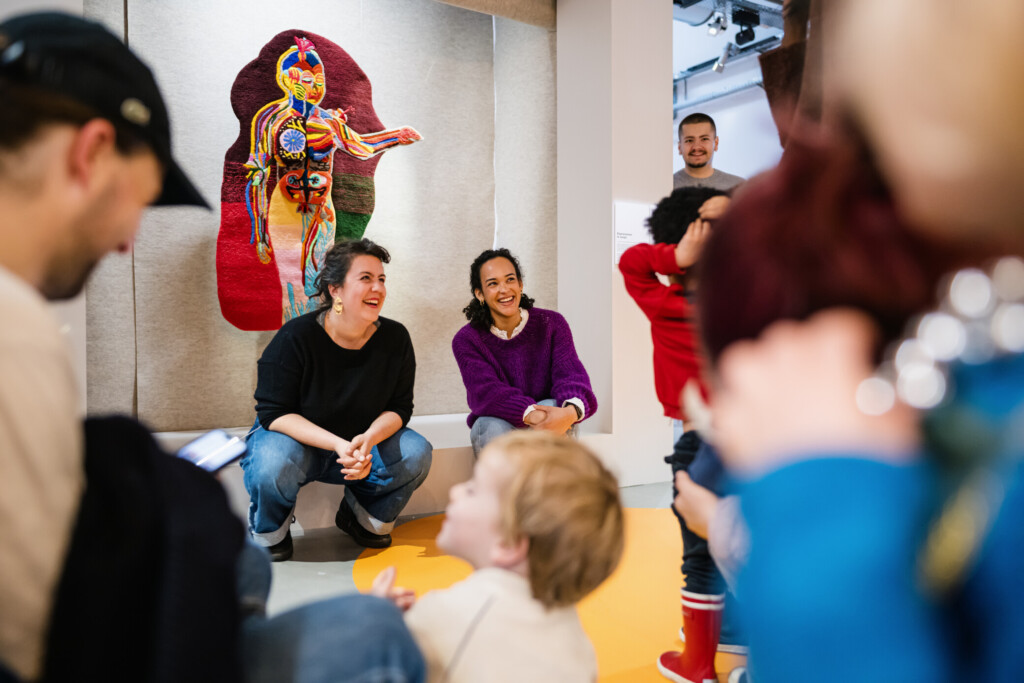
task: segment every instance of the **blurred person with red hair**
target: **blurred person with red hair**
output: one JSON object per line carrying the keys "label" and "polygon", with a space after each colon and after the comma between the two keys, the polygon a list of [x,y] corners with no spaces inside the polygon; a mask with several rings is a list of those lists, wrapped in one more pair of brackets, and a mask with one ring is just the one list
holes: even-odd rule
{"label": "blurred person with red hair", "polygon": [[[729,269],[702,283],[702,330],[718,371],[713,404],[719,446],[731,470],[746,479],[742,500],[751,535],[750,561],[739,579],[751,636],[751,660],[757,681],[961,680],[1016,681],[1024,670],[1024,557],[1024,492],[1021,456],[1024,452],[1024,358],[1019,313],[1024,285],[1024,198],[1016,187],[1024,171],[1023,90],[1012,85],[1024,62],[1014,31],[1024,24],[1024,4],[989,0],[935,11],[934,2],[865,0],[847,4],[824,37],[842,107],[858,125],[891,196],[892,225],[861,202],[861,217],[850,219],[849,190],[828,193],[827,170],[844,162],[835,150],[807,160],[810,188],[802,195],[792,133],[780,168],[738,197],[704,252],[708,278],[720,247]],[[896,365],[878,369],[879,340],[936,304],[930,284],[941,267],[992,265],[987,273],[970,267],[945,280],[938,308],[916,320]],[[726,248],[727,233],[748,221],[772,223],[760,247],[774,249],[775,271],[745,272],[744,264],[762,264],[766,252],[744,256]],[[857,233],[825,229],[817,220],[790,226],[775,212],[795,196],[821,216],[850,221]],[[835,297],[835,284],[860,279],[856,296]],[[854,155],[851,167],[870,179],[872,165]],[[817,281],[816,288],[792,287],[792,276]]]}

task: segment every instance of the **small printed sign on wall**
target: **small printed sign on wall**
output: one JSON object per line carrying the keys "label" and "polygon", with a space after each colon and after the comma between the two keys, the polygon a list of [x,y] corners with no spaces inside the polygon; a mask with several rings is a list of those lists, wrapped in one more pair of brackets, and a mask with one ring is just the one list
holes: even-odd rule
{"label": "small printed sign on wall", "polygon": [[633,245],[641,243],[653,243],[646,222],[656,206],[652,204],[626,201],[614,201],[613,206],[613,221],[614,249],[613,266],[617,267],[622,254]]}

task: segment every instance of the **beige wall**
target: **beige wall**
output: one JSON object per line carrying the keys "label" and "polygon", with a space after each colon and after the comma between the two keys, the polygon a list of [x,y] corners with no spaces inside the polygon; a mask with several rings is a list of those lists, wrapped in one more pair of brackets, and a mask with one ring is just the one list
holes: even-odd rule
{"label": "beige wall", "polygon": [[622,486],[667,480],[671,474],[661,458],[671,451],[671,422],[663,415],[654,390],[649,323],[628,295],[613,260],[612,213],[615,200],[653,203],[670,193],[673,150],[671,84],[671,4],[660,0],[559,0],[557,4],[558,94],[558,286],[560,310],[570,322],[583,361],[589,370],[600,405],[596,420],[587,421],[584,439],[618,475]]}

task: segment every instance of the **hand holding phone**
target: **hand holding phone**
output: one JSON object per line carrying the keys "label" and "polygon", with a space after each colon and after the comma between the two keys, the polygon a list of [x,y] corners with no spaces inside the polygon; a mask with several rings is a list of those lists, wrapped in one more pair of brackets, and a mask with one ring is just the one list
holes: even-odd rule
{"label": "hand holding phone", "polygon": [[210,431],[185,445],[177,452],[177,456],[185,459],[210,472],[215,472],[238,459],[246,453],[246,444],[243,437],[232,437],[221,428]]}

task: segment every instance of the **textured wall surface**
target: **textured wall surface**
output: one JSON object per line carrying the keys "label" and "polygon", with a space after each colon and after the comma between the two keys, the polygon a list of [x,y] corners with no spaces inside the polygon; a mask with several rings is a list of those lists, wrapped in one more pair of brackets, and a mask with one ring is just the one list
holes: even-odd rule
{"label": "textured wall surface", "polygon": [[[109,413],[135,414],[136,356],[134,265],[134,254],[111,254],[106,257],[94,271],[87,287],[86,300],[87,411],[92,414]],[[107,0],[84,0],[84,12],[87,17],[102,23],[117,35],[124,35],[124,3]]]}
{"label": "textured wall surface", "polygon": [[[236,73],[279,30],[304,28],[332,39],[354,57],[373,83],[375,110],[386,126],[413,125],[424,137],[422,143],[385,152],[377,169],[377,208],[365,234],[391,250],[385,314],[407,325],[417,351],[416,413],[422,415],[465,411],[465,395],[450,349],[451,336],[464,323],[460,310],[467,300],[468,263],[494,240],[496,167],[508,155],[509,171],[499,182],[526,183],[508,190],[509,202],[499,201],[499,223],[510,247],[523,251],[530,293],[546,306],[554,305],[554,107],[552,34],[538,27],[501,25],[498,36],[508,33],[503,52],[495,53],[495,22],[489,16],[423,0],[309,0],[298,15],[293,6],[269,0],[219,2],[131,0],[127,4],[127,42],[151,65],[167,99],[172,122],[175,154],[216,210],[165,208],[147,211],[133,254],[106,262],[88,291],[89,410],[93,413],[136,408],[139,417],[157,431],[189,430],[251,423],[256,360],[273,333],[241,332],[222,319],[217,302],[214,260],[219,217],[217,205],[224,152],[238,133],[227,95]],[[537,147],[533,152],[496,146],[496,97],[517,112],[501,136]],[[125,24],[122,0],[87,0],[86,13],[114,27]]]}
{"label": "textured wall surface", "polygon": [[507,18],[545,28],[555,29],[556,8],[554,0],[439,0],[445,3],[501,17]]}
{"label": "textured wall surface", "polygon": [[495,130],[495,173],[497,217],[497,242],[517,255],[524,269],[524,291],[535,298],[540,307],[557,309],[557,160],[555,120],[555,32],[499,17],[495,22],[495,45],[494,68],[496,87]]}

